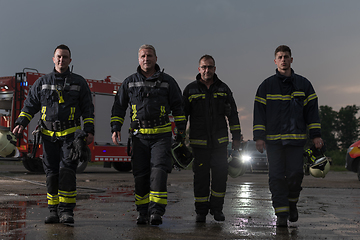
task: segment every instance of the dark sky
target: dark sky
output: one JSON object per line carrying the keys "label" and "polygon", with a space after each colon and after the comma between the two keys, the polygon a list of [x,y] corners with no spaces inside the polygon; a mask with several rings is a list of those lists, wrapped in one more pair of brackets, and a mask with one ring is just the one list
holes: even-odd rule
{"label": "dark sky", "polygon": [[194,80],[197,73],[198,59],[204,54],[209,54],[215,57],[218,77],[226,82],[233,91],[237,104],[245,140],[252,138],[252,111],[255,92],[259,84],[266,78],[275,73],[275,68],[273,52],[278,45],[284,44],[289,45],[293,53],[294,61],[292,66],[295,72],[308,78],[313,84],[319,98],[319,104],[331,106],[335,110],[358,103],[360,89],[358,76],[360,49],[359,45],[360,33],[360,1],[341,1],[323,0],[285,1],[200,0],[192,1],[188,0],[122,1],[66,0],[62,1],[44,0],[0,0],[0,76],[10,76],[26,67],[35,68],[44,73],[50,72],[53,66],[52,57],[54,48],[61,43],[67,44],[72,50],[74,71],[89,79],[104,79],[107,75],[112,75],[112,81],[121,81],[136,70],[138,64],[137,53],[139,46],[146,43],[154,45],[157,51],[159,65],[177,80],[182,89],[190,82]]}

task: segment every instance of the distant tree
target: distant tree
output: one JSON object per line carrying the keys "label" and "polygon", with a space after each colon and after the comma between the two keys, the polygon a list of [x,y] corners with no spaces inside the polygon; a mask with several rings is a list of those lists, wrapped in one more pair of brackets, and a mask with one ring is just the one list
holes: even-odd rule
{"label": "distant tree", "polygon": [[337,150],[338,148],[338,144],[336,138],[336,134],[337,116],[337,112],[332,109],[333,108],[326,105],[324,106],[320,106],[320,110],[319,112],[321,124],[321,135],[323,140],[325,141],[327,150]]}
{"label": "distant tree", "polygon": [[344,108],[343,106],[340,110],[339,110],[337,118],[336,131],[337,129],[338,141],[339,143],[341,148],[345,149],[347,148],[358,139],[359,133],[360,122],[359,118],[356,118],[356,114],[358,113],[359,107],[355,105],[349,105]]}

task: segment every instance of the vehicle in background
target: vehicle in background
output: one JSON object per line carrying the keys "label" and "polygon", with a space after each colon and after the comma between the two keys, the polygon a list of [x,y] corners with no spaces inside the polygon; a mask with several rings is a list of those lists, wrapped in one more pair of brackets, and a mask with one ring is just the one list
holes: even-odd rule
{"label": "vehicle in background", "polygon": [[[96,80],[86,79],[92,93],[95,112],[95,141],[88,146],[90,153],[88,161],[80,162],[76,172],[82,172],[86,167],[88,162],[102,162],[106,168],[112,167],[121,172],[127,172],[131,170],[131,158],[128,154],[127,147],[127,141],[128,129],[123,127],[121,135],[123,142],[118,145],[114,145],[111,140],[111,131],[110,127],[111,109],[116,92],[121,85],[119,82],[112,82],[109,76],[103,80]],[[40,73],[35,69],[30,69],[26,68],[21,72],[16,73],[15,76],[0,77],[0,125],[12,130],[23,106],[23,103],[29,90],[36,80],[45,74]],[[37,145],[32,133],[37,128],[38,120],[41,114],[37,113],[33,118],[29,125],[25,128],[22,136],[18,138],[17,147],[21,155],[17,158],[5,158],[1,157],[0,161],[21,161],[26,169],[31,172],[43,172],[42,156],[43,152],[41,141]],[[128,116],[124,122],[125,126],[130,126],[130,119]],[[37,151],[33,151],[36,146]]]}
{"label": "vehicle in background", "polygon": [[[242,161],[246,163],[248,167],[247,168],[247,172],[262,171],[268,171],[268,162],[266,153],[265,149],[263,153],[260,153],[256,148],[256,146],[255,141],[249,140],[245,142],[242,142],[239,149]],[[228,156],[230,156],[233,150],[231,149],[232,143],[233,142],[229,142],[228,147]]]}
{"label": "vehicle in background", "polygon": [[350,145],[350,146],[347,151],[346,156],[346,161],[345,168],[350,171],[357,173],[358,180],[360,181],[360,140]]}
{"label": "vehicle in background", "polygon": [[265,149],[263,153],[260,153],[256,148],[256,142],[251,140],[247,140],[249,141],[243,143],[241,154],[242,155],[242,159],[249,164],[249,170],[250,172],[259,171],[268,171],[268,162],[266,153]]}

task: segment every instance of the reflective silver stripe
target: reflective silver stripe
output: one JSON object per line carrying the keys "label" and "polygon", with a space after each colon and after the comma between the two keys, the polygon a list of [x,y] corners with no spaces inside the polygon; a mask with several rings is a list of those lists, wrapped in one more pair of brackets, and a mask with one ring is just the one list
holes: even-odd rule
{"label": "reflective silver stripe", "polygon": [[[53,90],[57,90],[58,89],[57,87],[59,86],[55,85],[44,84],[43,86],[42,84],[42,90],[47,89]],[[80,88],[82,88],[78,85],[71,85],[70,88],[70,90],[79,91],[80,91]],[[61,85],[60,88],[63,88]]]}
{"label": "reflective silver stripe", "polygon": [[47,89],[53,90],[57,90],[57,86],[55,85],[51,85],[45,84],[43,85],[42,86],[42,90]]}
{"label": "reflective silver stripe", "polygon": [[[132,82],[128,83],[128,86],[129,88],[134,87],[155,87],[156,83],[156,81],[154,82],[147,81],[145,82]],[[166,82],[162,82],[160,86],[160,87],[164,88],[168,88],[169,86],[170,85]]]}

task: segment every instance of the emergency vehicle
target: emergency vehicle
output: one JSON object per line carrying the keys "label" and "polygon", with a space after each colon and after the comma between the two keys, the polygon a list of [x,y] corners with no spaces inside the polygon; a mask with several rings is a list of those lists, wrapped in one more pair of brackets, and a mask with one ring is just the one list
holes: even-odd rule
{"label": "emergency vehicle", "polygon": [[[109,168],[112,166],[117,170],[121,172],[126,172],[131,170],[131,159],[127,152],[127,148],[128,128],[130,120],[128,112],[127,117],[124,122],[124,126],[121,133],[122,141],[119,145],[113,145],[111,138],[111,130],[110,126],[111,110],[114,101],[114,97],[121,83],[117,82],[111,82],[109,75],[103,80],[96,80],[86,79],[92,93],[95,112],[95,116],[94,120],[95,126],[95,137],[94,142],[89,145],[91,156],[89,162],[103,162],[105,167]],[[45,74],[39,73],[36,69],[24,68],[22,72],[15,73],[15,76],[4,77],[0,77],[0,125],[8,128],[13,129],[16,120],[23,106],[24,101],[30,88],[38,78]],[[21,156],[14,158],[0,158],[1,161],[21,161],[26,169],[31,172],[44,172],[42,164],[42,146],[40,141],[35,157],[31,157],[34,145],[34,137],[32,133],[36,129],[40,115],[38,113],[24,130],[22,136],[18,137],[17,146]],[[87,167],[88,162],[79,162],[77,172],[82,172]]]}

